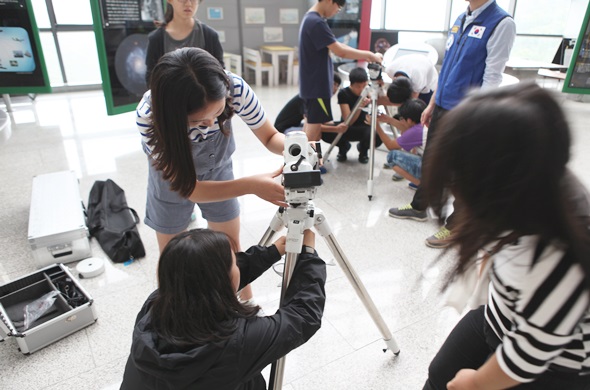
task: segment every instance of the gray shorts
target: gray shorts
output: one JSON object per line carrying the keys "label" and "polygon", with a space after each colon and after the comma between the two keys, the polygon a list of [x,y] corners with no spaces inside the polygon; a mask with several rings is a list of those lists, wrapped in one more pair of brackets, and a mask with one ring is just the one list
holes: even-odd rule
{"label": "gray shorts", "polygon": [[[163,234],[176,234],[186,230],[191,221],[191,217],[195,203],[181,196],[176,192],[170,190],[168,182],[162,179],[161,172],[156,170],[152,165],[153,161],[148,156],[149,172],[146,208],[146,212],[144,221],[146,225]],[[197,144],[193,144],[193,160],[197,169],[197,180],[202,181],[221,181],[234,179],[231,155],[235,148],[233,141],[233,135],[229,137],[220,134]],[[234,198],[226,201],[205,203],[197,203],[205,220],[218,223],[232,220],[238,217],[240,213],[238,200]]]}

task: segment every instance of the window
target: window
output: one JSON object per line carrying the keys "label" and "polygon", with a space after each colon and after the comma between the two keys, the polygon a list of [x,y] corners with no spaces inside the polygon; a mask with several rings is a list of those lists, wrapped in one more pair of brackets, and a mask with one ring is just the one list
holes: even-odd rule
{"label": "window", "polygon": [[67,80],[69,85],[101,84],[101,77],[94,33],[94,31],[82,32],[62,32],[58,33],[58,38],[63,60]]}
{"label": "window", "polygon": [[389,0],[385,2],[385,29],[397,30],[424,31],[441,31],[446,30],[444,23],[444,16],[446,12],[447,5],[446,1],[438,0],[415,0],[409,1],[397,0],[395,1]]}
{"label": "window", "polygon": [[93,22],[91,10],[89,1],[56,0],[52,0],[54,11],[55,11],[56,21],[58,25],[92,25]]}

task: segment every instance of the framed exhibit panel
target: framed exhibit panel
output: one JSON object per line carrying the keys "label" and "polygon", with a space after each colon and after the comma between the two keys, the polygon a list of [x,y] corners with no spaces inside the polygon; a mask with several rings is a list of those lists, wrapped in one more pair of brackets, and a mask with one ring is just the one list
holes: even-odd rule
{"label": "framed exhibit panel", "polygon": [[156,29],[155,22],[163,20],[163,3],[159,0],[91,0],[94,29],[101,71],[103,89],[106,101],[107,113],[113,115],[134,110],[141,98],[148,88],[145,78],[146,72],[146,66],[145,61],[148,41],[147,37],[150,32]]}
{"label": "framed exhibit panel", "polygon": [[563,92],[579,94],[590,94],[590,27],[589,23],[590,15],[590,5],[589,3],[580,31],[566,76],[563,88]]}
{"label": "framed exhibit panel", "polygon": [[47,93],[51,91],[38,31],[32,7],[30,0],[0,0],[0,94],[9,94]]}

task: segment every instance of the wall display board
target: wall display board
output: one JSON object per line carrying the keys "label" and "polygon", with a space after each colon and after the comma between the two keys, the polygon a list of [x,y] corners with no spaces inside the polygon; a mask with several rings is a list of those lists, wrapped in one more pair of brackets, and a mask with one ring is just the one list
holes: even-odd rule
{"label": "wall display board", "polygon": [[589,21],[590,17],[590,5],[589,3],[575,47],[573,54],[564,83],[563,92],[566,92],[580,94],[590,94],[590,25]]}
{"label": "wall display board", "polygon": [[38,32],[30,0],[0,0],[0,93],[9,94],[47,93],[51,91]]}
{"label": "wall display board", "polygon": [[137,105],[143,94],[148,88],[145,80],[146,68],[145,62],[147,47],[147,35],[156,28],[155,21],[163,21],[163,3],[159,0],[91,0],[94,27],[101,70],[103,89],[105,96],[108,114],[112,115],[135,110]]}
{"label": "wall display board", "polygon": [[[341,11],[337,13],[334,17],[328,19],[328,24],[332,30],[338,41],[356,49],[359,49],[359,40],[361,17],[361,4],[362,0],[348,0],[345,4]],[[336,66],[345,62],[352,62],[355,60],[346,59],[335,56],[331,53],[334,64]]]}

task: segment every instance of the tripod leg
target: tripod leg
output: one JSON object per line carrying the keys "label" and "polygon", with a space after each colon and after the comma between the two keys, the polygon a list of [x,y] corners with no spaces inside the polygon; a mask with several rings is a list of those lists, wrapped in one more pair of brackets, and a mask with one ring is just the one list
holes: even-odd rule
{"label": "tripod leg", "polygon": [[368,196],[369,200],[372,200],[373,190],[374,165],[375,147],[375,138],[377,122],[377,113],[378,113],[376,100],[377,100],[376,92],[371,95],[372,102],[371,127],[370,142],[369,165],[369,178],[367,182]]}
{"label": "tripod leg", "polygon": [[[351,126],[351,121],[357,111],[361,109],[361,104],[366,96],[368,95],[369,91],[369,86],[367,86],[362,92],[352,109],[350,114],[344,122],[347,126]],[[344,133],[340,133],[331,144],[326,153],[324,153],[324,161],[328,161],[329,156],[334,147],[338,144]]]}
{"label": "tripod leg", "polygon": [[281,230],[285,225],[283,219],[285,210],[283,207],[279,207],[273,218],[269,224],[269,226],[259,242],[259,245],[263,246],[267,246],[271,244],[270,243],[275,233]]}
{"label": "tripod leg", "polygon": [[[280,302],[282,303],[287,289],[293,273],[298,256],[297,253],[286,252],[285,267],[283,275],[283,279]],[[285,361],[286,357],[285,355],[272,364],[269,382],[273,384],[272,387],[273,390],[278,390],[282,388],[284,377]]]}
{"label": "tripod leg", "polygon": [[330,145],[326,152],[324,154],[324,161],[328,161],[329,156],[331,152],[338,143],[342,137],[343,135],[343,133],[339,133]]}
{"label": "tripod leg", "polygon": [[346,257],[338,243],[333,235],[325,217],[320,210],[316,209],[315,218],[315,227],[320,234],[326,241],[342,270],[345,274],[353,287],[357,295],[360,299],[382,335],[387,347],[384,352],[388,349],[392,351],[395,355],[399,354],[400,350],[390,331],[379,312],[359,277]]}

